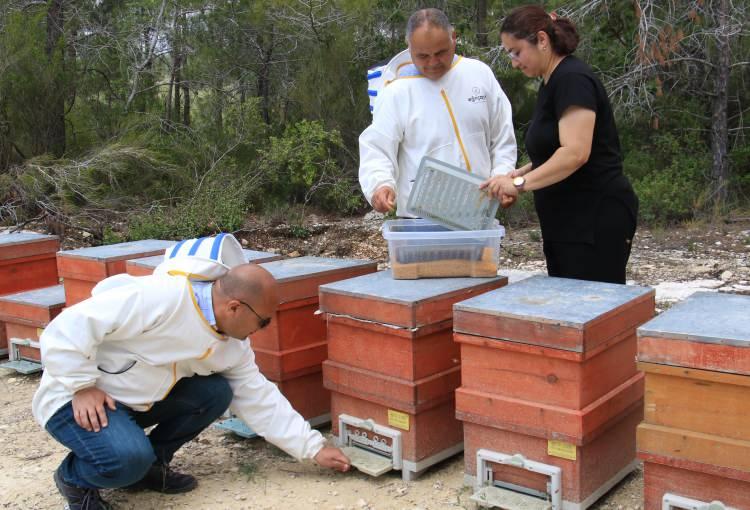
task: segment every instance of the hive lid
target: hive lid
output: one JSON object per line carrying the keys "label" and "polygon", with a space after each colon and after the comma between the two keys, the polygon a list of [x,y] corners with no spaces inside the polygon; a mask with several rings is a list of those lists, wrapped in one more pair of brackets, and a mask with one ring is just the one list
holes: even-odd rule
{"label": "hive lid", "polygon": [[58,236],[37,233],[33,232],[18,232],[16,233],[0,232],[0,247],[16,244],[44,241],[47,240],[58,240]]}
{"label": "hive lid", "polygon": [[410,328],[435,323],[452,317],[452,304],[481,292],[485,292],[506,284],[508,279],[503,276],[488,278],[449,278],[410,280],[394,280],[390,271],[388,270],[320,286],[321,311]]}
{"label": "hive lid", "polygon": [[280,285],[280,302],[285,302],[318,296],[318,287],[323,284],[356,276],[376,271],[377,263],[369,260],[353,259],[342,259],[323,257],[306,256],[269,262],[260,264],[264,268],[269,271]]}
{"label": "hive lid", "polygon": [[536,276],[456,304],[455,306],[454,331],[503,340],[508,340],[581,352],[590,349],[628,329],[636,327],[652,317],[654,312],[654,290],[646,287],[605,283],[541,276]]}
{"label": "hive lid", "polygon": [[24,231],[11,233],[6,232],[0,232],[0,260],[7,260],[28,257],[43,254],[50,254],[52,257],[59,248],[59,240],[57,236]]}
{"label": "hive lid", "polygon": [[492,228],[499,205],[498,201],[478,188],[485,179],[459,168],[429,157],[424,157],[421,162],[407,202],[407,212],[413,216],[429,218],[454,230],[483,230]]}
{"label": "hive lid", "polygon": [[698,292],[659,315],[639,328],[638,333],[639,337],[655,337],[667,340],[676,339],[715,344],[722,344],[745,348],[750,347],[750,296],[705,292]]}
{"label": "hive lid", "polygon": [[[280,259],[282,257],[275,253],[243,249],[242,251],[246,258],[247,262],[259,263],[268,262]],[[129,265],[153,269],[162,262],[164,261],[164,255],[156,255],[153,256],[128,260]]]}
{"label": "hive lid", "polygon": [[48,287],[7,295],[0,297],[0,303],[4,302],[27,305],[38,307],[49,308],[57,306],[61,306],[65,304],[64,285],[56,285]]}
{"label": "hive lid", "polygon": [[154,255],[175,244],[175,241],[159,240],[150,239],[95,247],[91,247],[62,251],[58,253],[58,257],[62,257],[93,260],[101,262],[106,262],[122,260],[137,257],[141,254],[150,254]]}

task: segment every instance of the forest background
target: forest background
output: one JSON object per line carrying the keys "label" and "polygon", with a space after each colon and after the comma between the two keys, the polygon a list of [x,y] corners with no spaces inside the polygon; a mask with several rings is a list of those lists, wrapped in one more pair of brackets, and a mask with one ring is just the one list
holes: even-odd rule
{"label": "forest background", "polygon": [[[305,213],[313,210],[345,215],[367,209],[357,182],[358,155],[357,138],[370,121],[366,69],[406,48],[404,34],[407,17],[418,7],[434,6],[445,10],[458,32],[458,53],[489,63],[512,103],[517,139],[521,142],[534,105],[538,83],[513,70],[497,39],[502,16],[527,1],[291,0],[0,0],[0,224],[17,225],[43,221],[53,233],[73,227],[103,243],[144,238],[179,238],[240,229],[250,213],[296,225],[303,236]],[[575,20],[583,40],[576,54],[594,67],[604,83],[616,111],[626,170],[641,199],[641,221],[664,224],[699,218],[725,218],[748,209],[750,198],[750,8],[745,0],[574,0],[542,2],[546,9]],[[528,196],[503,219],[508,222],[533,220],[533,208]],[[519,163],[526,158],[520,143]]]}

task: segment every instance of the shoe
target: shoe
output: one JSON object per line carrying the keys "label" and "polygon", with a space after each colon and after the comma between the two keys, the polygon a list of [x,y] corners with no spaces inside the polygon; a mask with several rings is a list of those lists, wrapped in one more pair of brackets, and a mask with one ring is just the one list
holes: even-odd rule
{"label": "shoe", "polygon": [[58,490],[67,502],[66,510],[111,510],[113,507],[101,498],[98,489],[83,488],[71,485],[63,481],[58,469],[54,473],[53,478]]}
{"label": "shoe", "polygon": [[169,465],[158,463],[154,463],[149,469],[146,474],[141,480],[130,486],[126,489],[135,491],[146,490],[150,490],[168,494],[174,494],[188,492],[196,488],[198,484],[196,478],[191,475],[177,472],[172,470]]}

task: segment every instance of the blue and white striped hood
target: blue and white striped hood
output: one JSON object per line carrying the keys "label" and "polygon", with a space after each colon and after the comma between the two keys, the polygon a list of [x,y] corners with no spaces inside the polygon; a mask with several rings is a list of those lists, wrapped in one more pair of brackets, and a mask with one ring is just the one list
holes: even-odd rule
{"label": "blue and white striped hood", "polygon": [[214,237],[205,237],[194,239],[184,240],[165,251],[164,261],[155,268],[154,274],[183,274],[193,279],[214,280],[227,272],[230,268],[247,263],[241,245],[233,235],[222,233]]}

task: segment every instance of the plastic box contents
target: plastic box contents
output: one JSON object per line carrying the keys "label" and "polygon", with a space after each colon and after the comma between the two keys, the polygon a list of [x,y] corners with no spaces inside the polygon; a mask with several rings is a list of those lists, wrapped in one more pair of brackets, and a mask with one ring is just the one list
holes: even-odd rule
{"label": "plastic box contents", "polygon": [[403,219],[386,221],[383,226],[383,236],[388,242],[389,256],[394,279],[412,279],[436,277],[493,277],[497,275],[500,243],[506,231],[495,219],[490,229],[467,231],[453,231],[442,225],[426,219]]}
{"label": "plastic box contents", "polygon": [[423,157],[407,202],[407,212],[411,215],[430,219],[453,230],[483,230],[492,228],[499,205],[498,201],[478,187],[485,179],[459,168],[429,157]]}

